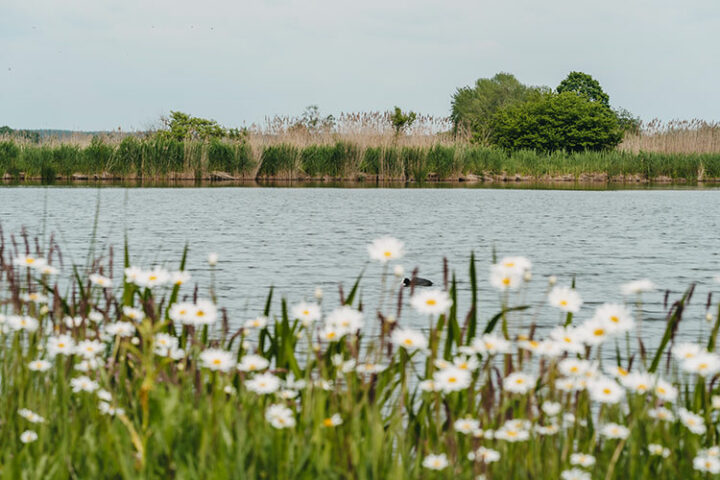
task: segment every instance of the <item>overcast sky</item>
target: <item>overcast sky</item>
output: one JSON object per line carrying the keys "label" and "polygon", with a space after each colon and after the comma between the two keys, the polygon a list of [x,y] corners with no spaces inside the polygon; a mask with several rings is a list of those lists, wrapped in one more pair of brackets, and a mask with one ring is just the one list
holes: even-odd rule
{"label": "overcast sky", "polygon": [[173,109],[215,119],[227,126],[249,125],[276,114],[299,115],[307,105],[318,104],[322,113],[386,110],[396,105],[419,112],[442,116],[449,114],[451,96],[455,89],[501,71],[513,73],[523,84],[555,86],[572,70],[587,72],[597,78],[615,106],[626,108],[645,119],[699,118],[720,121],[720,0],[605,0],[441,1],[353,0],[192,0],[0,0],[0,123],[16,128],[107,129],[142,129],[157,123],[157,118]]}

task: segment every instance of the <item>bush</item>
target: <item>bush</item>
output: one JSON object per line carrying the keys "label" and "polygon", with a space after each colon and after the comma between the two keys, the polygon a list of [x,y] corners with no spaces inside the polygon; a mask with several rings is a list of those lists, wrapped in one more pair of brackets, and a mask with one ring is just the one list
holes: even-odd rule
{"label": "bush", "polygon": [[497,145],[510,150],[529,149],[547,152],[558,150],[573,152],[588,150],[602,150],[612,148],[618,145],[623,137],[615,113],[599,102],[595,102],[573,92],[565,92],[560,94],[546,93],[528,101],[511,105],[498,111],[493,120],[493,140]]}
{"label": "bush", "polygon": [[257,175],[262,176],[270,177],[282,175],[289,176],[293,176],[297,170],[299,157],[299,151],[297,147],[287,144],[279,144],[281,145],[268,146],[262,151],[260,166]]}

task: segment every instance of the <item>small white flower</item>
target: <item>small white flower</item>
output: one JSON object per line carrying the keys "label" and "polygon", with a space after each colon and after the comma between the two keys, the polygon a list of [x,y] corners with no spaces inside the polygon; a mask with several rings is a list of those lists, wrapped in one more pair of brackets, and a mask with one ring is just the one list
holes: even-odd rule
{"label": "small white flower", "polygon": [[191,274],[187,271],[175,271],[170,273],[170,283],[177,286],[182,285],[188,283],[191,279]]}
{"label": "small white flower", "polygon": [[284,405],[280,404],[275,404],[268,407],[265,413],[266,420],[276,429],[293,428],[296,423],[293,411]]}
{"label": "small white flower", "polygon": [[75,353],[82,356],[87,359],[93,358],[97,355],[104,349],[104,345],[100,342],[96,340],[84,340],[77,344],[75,349]]}
{"label": "small white flower", "polygon": [[482,462],[487,464],[495,462],[500,459],[500,454],[498,451],[484,447],[479,447],[475,452],[471,452],[472,456],[468,455],[468,458],[472,461],[477,461]]}
{"label": "small white flower", "polygon": [[455,430],[461,433],[466,434],[470,434],[479,429],[479,421],[475,419],[463,418],[464,419],[459,419],[454,422],[454,426]]}
{"label": "small white flower", "polygon": [[19,415],[27,420],[32,423],[44,423],[45,419],[41,416],[34,412],[28,409],[19,409],[18,412]]}
{"label": "small white flower", "polygon": [[88,313],[88,319],[95,323],[101,322],[104,318],[103,314],[97,311],[92,311]]}
{"label": "small white flower", "polygon": [[623,284],[621,287],[621,291],[623,295],[630,295],[644,293],[653,291],[657,289],[656,285],[652,281],[648,279],[639,280]]}
{"label": "small white flower", "polygon": [[420,332],[415,330],[409,329],[396,328],[391,335],[391,341],[396,345],[405,349],[410,352],[417,350],[425,350],[428,345],[428,339]]}
{"label": "small white flower", "polygon": [[321,313],[320,306],[316,303],[300,302],[291,309],[292,318],[300,320],[303,325],[307,327],[316,321],[320,319]]}
{"label": "small white flower", "polygon": [[699,415],[693,413],[681,407],[678,412],[681,422],[693,433],[698,435],[702,435],[706,432],[706,428],[703,417]]}
{"label": "small white flower", "polygon": [[199,359],[203,367],[208,368],[212,370],[226,372],[232,368],[235,364],[232,352],[227,351],[220,349],[206,349],[200,354]]}
{"label": "small white flower", "polygon": [[111,323],[106,325],[105,330],[106,333],[112,336],[125,337],[130,337],[134,335],[135,331],[135,327],[131,322],[118,321],[120,322]]}
{"label": "small white flower", "polygon": [[39,293],[36,292],[32,293],[26,293],[21,295],[20,297],[22,301],[28,303],[43,304],[48,302],[48,297]]}
{"label": "small white flower", "polygon": [[711,400],[712,408],[716,410],[720,409],[720,395],[713,395],[711,398]]}
{"label": "small white flower", "polygon": [[550,338],[559,345],[562,350],[571,353],[583,353],[585,349],[584,343],[585,339],[585,331],[581,329],[570,327],[555,327],[550,333]]}
{"label": "small white flower", "polygon": [[123,310],[123,315],[128,318],[136,322],[141,322],[145,318],[145,314],[141,309],[133,308],[128,306],[124,306],[122,310]]}
{"label": "small white flower", "polygon": [[22,255],[13,259],[13,264],[18,266],[22,266],[34,268],[38,268],[46,265],[47,261],[43,258],[30,255]]}
{"label": "small white flower", "polygon": [[390,260],[395,260],[404,257],[404,243],[392,237],[387,236],[375,240],[367,247],[370,258],[385,264]]}
{"label": "small white flower", "polygon": [[324,293],[322,288],[320,287],[316,287],[314,292],[314,296],[318,301],[322,300]]}
{"label": "small white flower", "polygon": [[36,267],[36,269],[41,275],[45,275],[52,276],[57,275],[60,273],[59,269],[53,266],[49,265],[44,265],[41,267]]}
{"label": "small white flower", "polygon": [[648,446],[648,450],[650,454],[650,455],[661,456],[666,459],[670,454],[670,450],[658,444],[649,444]]}
{"label": "small white flower", "polygon": [[471,375],[469,371],[460,369],[453,366],[439,370],[434,373],[433,380],[438,389],[446,393],[467,389],[471,382]]}
{"label": "small white flower", "polygon": [[652,418],[664,421],[674,422],[675,416],[672,411],[662,407],[651,409],[648,411],[648,415]]}
{"label": "small white flower", "polygon": [[655,395],[661,400],[668,402],[673,402],[677,399],[678,393],[678,389],[668,382],[662,379],[657,379],[657,381],[654,390]]}
{"label": "small white flower", "polygon": [[42,372],[46,371],[51,368],[52,364],[46,360],[38,359],[37,360],[31,361],[28,365],[29,370],[34,371],[38,371]]}
{"label": "small white flower", "polygon": [[326,319],[326,324],[331,327],[338,330],[341,336],[348,333],[355,334],[364,326],[363,313],[349,306],[341,306],[330,313]]}
{"label": "small white flower", "polygon": [[253,372],[263,370],[269,367],[270,362],[265,358],[261,356],[253,354],[247,354],[242,357],[240,362],[237,366],[237,370],[244,372]]}
{"label": "small white flower", "polygon": [[439,289],[429,289],[427,290],[417,291],[410,300],[411,306],[416,309],[419,313],[423,314],[438,315],[447,312],[452,305],[452,301],[449,296],[448,293]]}
{"label": "small white flower", "polygon": [[38,320],[32,317],[25,315],[12,315],[7,318],[7,323],[11,329],[15,331],[19,331],[23,330],[29,332],[33,332],[37,330],[39,326]]}
{"label": "small white flower", "polygon": [[91,393],[98,389],[99,387],[98,383],[85,376],[75,378],[71,379],[70,383],[74,393],[85,392]]}
{"label": "small white flower", "polygon": [[266,327],[268,323],[268,318],[265,316],[259,316],[254,319],[246,321],[244,327],[249,329],[253,328],[256,329],[261,329]]}
{"label": "small white flower", "polygon": [[624,305],[609,303],[605,303],[597,308],[594,315],[594,318],[604,323],[608,330],[613,333],[623,333],[632,330],[634,326],[634,321],[631,312]]}
{"label": "small white flower", "polygon": [[402,265],[396,265],[394,268],[394,275],[399,278],[403,278],[404,276],[404,269]]}
{"label": "small white flower", "polygon": [[423,459],[422,466],[431,470],[442,470],[446,468],[449,464],[447,457],[444,453],[440,454],[429,454]]}
{"label": "small white flower", "polygon": [[566,287],[555,287],[549,292],[548,299],[550,305],[560,309],[561,310],[567,312],[578,313],[583,302],[576,290]]}
{"label": "small white flower", "polygon": [[258,394],[268,394],[276,392],[280,386],[280,379],[276,376],[270,373],[264,373],[257,375],[251,379],[246,381],[245,384],[246,388],[251,391]]}
{"label": "small white flower", "polygon": [[560,477],[563,480],[591,480],[591,475],[587,472],[578,468],[574,468],[562,471]]}
{"label": "small white flower", "polygon": [[613,439],[624,439],[628,437],[630,433],[629,429],[627,427],[613,423],[608,423],[600,429],[600,434],[608,438]]}
{"label": "small white flower", "polygon": [[207,258],[208,264],[212,267],[216,266],[219,260],[219,257],[217,253],[212,252],[210,253],[209,253]]}
{"label": "small white flower", "polygon": [[570,458],[570,465],[578,465],[584,467],[589,467],[595,464],[596,460],[594,456],[588,454],[580,453],[573,453]]}
{"label": "small white flower", "polygon": [[716,474],[720,473],[720,460],[714,457],[698,455],[693,460],[693,468],[696,470],[713,474]]}
{"label": "small white flower", "polygon": [[191,322],[196,325],[209,325],[215,323],[218,315],[217,308],[212,301],[204,299],[200,299],[196,302],[194,310],[191,313]]}
{"label": "small white flower", "polygon": [[616,404],[623,398],[624,394],[622,387],[612,380],[604,378],[599,378],[601,379],[594,380],[589,383],[588,389],[591,399],[597,402],[611,404]]}
{"label": "small white flower", "polygon": [[20,441],[23,443],[30,443],[35,441],[39,438],[36,432],[29,430],[25,430],[20,436]]}
{"label": "small white flower", "polygon": [[151,288],[164,285],[170,281],[170,273],[166,269],[159,267],[155,267],[149,271],[144,271],[136,278],[134,283],[140,287]]}
{"label": "small white flower", "polygon": [[491,267],[490,283],[493,287],[501,291],[518,289],[523,283],[523,278],[524,272],[516,268],[508,268],[501,264],[496,264]]}
{"label": "small white flower", "polygon": [[499,336],[489,334],[485,334],[480,337],[473,339],[472,346],[477,353],[491,355],[507,353],[511,350],[512,344],[507,340]]}
{"label": "small white flower", "polygon": [[680,343],[672,346],[672,353],[675,358],[679,361],[684,361],[695,357],[704,351],[703,347],[697,344],[691,343]]}
{"label": "small white flower", "polygon": [[355,367],[355,372],[362,374],[373,374],[378,373],[384,371],[387,367],[386,365],[371,363],[373,362],[366,362],[360,364]]}
{"label": "small white flower", "polygon": [[522,372],[513,372],[503,380],[503,385],[504,389],[510,392],[520,394],[526,393],[536,386],[537,378],[533,375]]}
{"label": "small white flower", "polygon": [[557,402],[545,401],[541,407],[542,411],[548,416],[552,417],[558,415],[561,409],[561,404]]}
{"label": "small white flower", "polygon": [[172,306],[169,311],[169,316],[173,322],[184,324],[194,324],[196,307],[193,303],[185,302],[177,303]]}
{"label": "small white flower", "polygon": [[57,355],[70,355],[75,353],[75,343],[71,336],[64,334],[56,337],[52,337],[48,338],[47,347],[47,351],[50,356],[53,357]]}
{"label": "small white flower", "polygon": [[681,365],[682,369],[690,373],[693,373],[705,377],[711,377],[720,371],[720,357],[716,354],[703,351],[694,356],[683,361]]}
{"label": "small white flower", "polygon": [[112,280],[109,278],[99,274],[90,274],[89,278],[92,284],[104,288],[111,288],[113,285]]}

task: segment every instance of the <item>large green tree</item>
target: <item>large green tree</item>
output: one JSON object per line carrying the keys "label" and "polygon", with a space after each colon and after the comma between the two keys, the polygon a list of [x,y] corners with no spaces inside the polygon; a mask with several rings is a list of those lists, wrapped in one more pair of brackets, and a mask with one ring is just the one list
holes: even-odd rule
{"label": "large green tree", "polygon": [[590,100],[598,102],[609,108],[609,96],[603,90],[599,82],[590,75],[582,72],[576,72],[574,71],[569,73],[567,77],[557,86],[557,93],[574,92],[584,96]]}
{"label": "large green tree", "polygon": [[531,149],[543,151],[565,150],[570,152],[588,150],[601,150],[615,147],[622,139],[622,133],[616,114],[601,102],[591,100],[587,97],[573,92],[554,93],[546,92],[527,101],[511,104],[499,110],[493,117],[493,142],[499,146],[509,149]]}
{"label": "large green tree", "polygon": [[208,140],[214,138],[220,138],[225,136],[227,132],[215,121],[192,116],[182,112],[176,111],[171,111],[169,117],[161,118],[167,130],[158,131],[158,136],[164,138],[168,138],[180,141],[189,140]]}
{"label": "large green tree", "polygon": [[498,73],[494,77],[478,79],[473,87],[465,87],[457,89],[452,99],[451,117],[455,133],[464,132],[471,134],[474,141],[485,144],[489,143],[492,136],[492,117],[499,109],[508,105],[526,100],[535,89],[522,84],[510,73]]}

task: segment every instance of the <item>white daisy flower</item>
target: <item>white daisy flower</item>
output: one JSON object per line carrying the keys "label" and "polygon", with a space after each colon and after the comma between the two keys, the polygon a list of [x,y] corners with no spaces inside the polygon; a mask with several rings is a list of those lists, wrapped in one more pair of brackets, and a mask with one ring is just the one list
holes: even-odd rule
{"label": "white daisy flower", "polygon": [[253,354],[249,354],[243,356],[237,366],[237,370],[244,372],[253,372],[263,370],[269,367],[270,363],[267,359],[261,356]]}
{"label": "white daisy flower", "polygon": [[217,308],[212,301],[204,299],[198,299],[195,305],[195,309],[190,314],[192,323],[196,325],[209,325],[216,322],[218,314]]}
{"label": "white daisy flower", "polygon": [[99,274],[90,274],[89,278],[92,284],[104,288],[111,288],[113,285],[112,280],[109,278]]}
{"label": "white daisy flower", "polygon": [[706,428],[703,417],[699,415],[693,413],[681,407],[678,412],[681,422],[693,433],[698,435],[702,435],[706,432]]}
{"label": "white daisy flower", "polygon": [[643,279],[623,284],[621,287],[621,291],[623,295],[630,295],[643,293],[647,292],[651,292],[657,289],[657,287],[651,280],[647,279]]}
{"label": "white daisy flower", "polygon": [[425,350],[428,346],[428,340],[421,332],[411,329],[396,328],[391,335],[391,339],[392,343],[405,349],[410,352],[417,350]]}
{"label": "white daisy flower", "polygon": [[436,371],[433,376],[433,380],[438,389],[445,393],[449,393],[455,391],[463,390],[469,387],[471,382],[471,375],[469,371],[460,369],[453,366]]}
{"label": "white daisy flower", "polygon": [[182,285],[188,283],[191,279],[191,274],[187,271],[175,271],[170,273],[170,283],[177,286]]}
{"label": "white daisy flower", "polygon": [[276,392],[280,386],[280,379],[276,376],[270,373],[264,373],[257,375],[251,379],[246,381],[245,384],[246,388],[251,391],[258,394],[270,394]]}
{"label": "white daisy flower", "polygon": [[292,318],[300,320],[303,325],[307,327],[321,318],[321,313],[320,304],[314,303],[300,302],[292,308],[291,312]]}
{"label": "white daisy flower", "polygon": [[610,303],[606,303],[598,307],[597,307],[593,318],[602,322],[603,322],[609,331],[614,333],[627,332],[634,328],[634,321],[631,313],[629,309],[623,305]]}
{"label": "white daisy flower", "polygon": [[141,322],[145,317],[144,312],[140,309],[135,308],[128,306],[124,306],[122,310],[124,316],[136,322]]}
{"label": "white daisy flower", "polygon": [[52,364],[46,360],[38,359],[37,360],[31,361],[28,365],[29,370],[42,372],[46,371],[51,368]]}
{"label": "white daisy flower", "polygon": [[30,443],[35,441],[39,438],[36,432],[29,430],[25,430],[20,436],[20,441],[23,443]]}
{"label": "white daisy flower", "polygon": [[194,323],[195,315],[196,308],[194,304],[189,302],[180,302],[182,303],[177,303],[172,306],[169,311],[169,315],[170,319],[177,323],[190,325]]}
{"label": "white daisy flower", "polygon": [[75,327],[79,327],[82,323],[84,319],[80,316],[70,317],[71,316],[67,316],[64,318],[64,322],[67,327],[71,329]]}
{"label": "white daisy flower", "polygon": [[37,330],[39,326],[38,320],[32,317],[25,315],[12,315],[7,318],[7,323],[10,328],[15,331],[19,331],[23,330],[29,332],[33,332]]}
{"label": "white daisy flower", "polygon": [[534,388],[537,381],[537,377],[528,373],[520,372],[513,372],[506,377],[503,381],[503,385],[504,389],[510,392],[520,394],[524,394]]}
{"label": "white daisy flower", "polygon": [[690,373],[697,374],[704,377],[709,377],[714,375],[720,371],[720,357],[716,354],[703,351],[704,352],[699,353],[694,357],[684,360],[681,365],[682,369]]}
{"label": "white daisy flower", "polygon": [[501,264],[496,264],[491,266],[490,282],[493,287],[501,291],[518,289],[523,283],[523,271],[516,268],[508,268]]}
{"label": "white daisy flower", "polygon": [[464,419],[459,419],[454,422],[454,426],[455,430],[461,433],[466,434],[470,434],[479,429],[479,421],[475,419],[463,418]]}
{"label": "white daisy flower", "polygon": [[452,301],[449,296],[448,293],[439,289],[427,289],[422,291],[418,290],[409,301],[412,307],[422,314],[439,315],[447,312],[452,305]]}
{"label": "white daisy flower", "polygon": [[470,452],[467,457],[472,461],[482,462],[487,464],[497,462],[500,458],[500,454],[498,451],[484,447],[480,447],[474,452]]}
{"label": "white daisy flower", "polygon": [[608,423],[600,429],[600,434],[608,438],[613,439],[624,439],[628,437],[630,433],[629,429],[627,427],[613,423]]}
{"label": "white daisy flower", "polygon": [[671,453],[669,449],[658,444],[648,444],[648,450],[650,455],[661,456],[665,458],[669,457],[670,453]]}
{"label": "white daisy flower", "polygon": [[584,322],[580,327],[584,332],[584,340],[587,345],[592,346],[600,345],[608,339],[613,332],[604,321],[594,318]]}
{"label": "white daisy flower", "polygon": [[591,480],[591,474],[585,471],[578,468],[574,468],[562,471],[560,477],[563,480]]}
{"label": "white daisy flower", "polygon": [[104,345],[100,342],[96,340],[83,340],[77,344],[75,349],[75,353],[82,356],[87,359],[93,358],[104,350]]}
{"label": "white daisy flower", "polygon": [[17,266],[22,266],[34,268],[38,268],[46,265],[47,261],[43,258],[31,255],[22,255],[13,259],[13,264]]}
{"label": "white daisy flower", "polygon": [[697,344],[691,343],[680,343],[672,346],[672,355],[679,361],[684,361],[695,357],[704,351],[706,351],[704,348]]}
{"label": "white daisy flower", "polygon": [[205,350],[200,354],[199,359],[203,367],[208,368],[212,370],[226,372],[232,368],[235,364],[232,352],[219,349],[210,348]]}
{"label": "white daisy flower", "polygon": [[138,286],[146,288],[152,288],[166,284],[170,281],[170,273],[166,269],[155,266],[152,270],[144,271],[136,278],[135,282]]}
{"label": "white daisy flower", "polygon": [[154,351],[157,355],[164,356],[168,356],[169,352],[173,350],[178,348],[178,339],[172,335],[164,333],[157,333],[154,338]]}
{"label": "white daisy flower", "polygon": [[561,409],[561,404],[557,402],[550,401],[546,401],[542,403],[541,410],[548,416],[552,417],[558,415]]}
{"label": "white daisy flower", "polygon": [[373,374],[378,373],[384,371],[387,367],[386,365],[371,363],[373,362],[366,362],[360,364],[355,367],[355,372],[362,374]]}
{"label": "white daisy flower", "polygon": [[594,368],[594,366],[590,361],[570,357],[560,361],[558,364],[558,369],[563,375],[573,377],[581,377]]}
{"label": "white daisy flower", "polygon": [[572,453],[570,459],[570,465],[578,465],[584,467],[590,467],[595,464],[596,460],[595,457],[589,454],[579,453]]}
{"label": "white daisy flower", "polygon": [[25,293],[20,296],[20,298],[23,302],[30,303],[40,304],[44,304],[48,302],[48,297],[39,293],[35,292],[33,293]]}
{"label": "white daisy flower", "polygon": [[293,428],[296,423],[293,411],[284,405],[280,404],[275,404],[268,407],[265,413],[266,420],[275,428],[279,429],[288,428]]}
{"label": "white daisy flower", "polygon": [[349,306],[341,306],[330,313],[326,318],[326,324],[334,327],[343,332],[343,335],[347,333],[355,334],[364,326],[363,313]]}
{"label": "white daisy flower", "polygon": [[502,354],[510,352],[512,345],[509,341],[499,336],[491,334],[485,334],[480,337],[473,339],[472,346],[477,353],[491,355]]}
{"label": "white daisy flower", "polygon": [[584,353],[585,349],[584,343],[585,339],[585,331],[577,328],[560,326],[554,328],[549,335],[552,340],[557,343],[562,350],[569,353]]}
{"label": "white daisy flower", "polygon": [[79,376],[81,377],[74,378],[70,380],[71,387],[74,393],[85,392],[91,393],[98,389],[99,387],[98,383],[92,380],[86,376]]}
{"label": "white daisy flower", "polygon": [[563,287],[555,286],[550,292],[548,296],[548,301],[550,305],[560,309],[561,310],[567,312],[578,313],[583,302],[577,291],[568,287]]}
{"label": "white daisy flower", "polygon": [[269,319],[265,316],[259,316],[254,319],[249,320],[244,323],[244,327],[248,329],[261,329],[267,326]]}
{"label": "white daisy flower", "polygon": [[34,412],[28,409],[23,408],[18,410],[19,415],[27,420],[32,423],[44,423],[45,419],[41,416]]}
{"label": "white daisy flower", "polygon": [[433,470],[442,470],[446,468],[449,464],[446,454],[442,453],[443,454],[429,454],[423,459],[422,466],[428,469]]}
{"label": "white daisy flower", "polygon": [[718,458],[706,456],[699,455],[693,458],[693,468],[699,471],[714,474],[720,473],[720,461]]}
{"label": "white daisy flower", "polygon": [[392,237],[386,236],[375,240],[367,247],[370,258],[385,264],[390,260],[394,260],[402,258],[404,255],[404,243]]}
{"label": "white daisy flower", "polygon": [[655,395],[661,400],[668,402],[674,402],[677,398],[678,394],[678,390],[670,383],[662,379],[657,379],[657,382],[655,386],[654,391]]}
{"label": "white daisy flower", "polygon": [[49,265],[44,265],[40,267],[36,267],[36,270],[42,275],[54,276],[59,274],[60,273],[59,269],[53,266]]}
{"label": "white daisy flower", "polygon": [[118,321],[120,322],[111,323],[106,325],[105,330],[106,333],[112,336],[125,337],[130,337],[134,335],[135,331],[135,327],[131,322]]}
{"label": "white daisy flower", "polygon": [[662,407],[657,407],[648,411],[648,415],[652,418],[664,421],[671,422],[675,422],[675,416],[672,411],[666,408]]}
{"label": "white daisy flower", "polygon": [[591,381],[588,385],[588,391],[592,400],[600,403],[613,404],[620,402],[624,395],[624,389],[613,380],[603,378]]}
{"label": "white daisy flower", "polygon": [[632,372],[620,379],[621,384],[628,390],[634,393],[645,394],[653,390],[653,388],[657,381],[655,376],[646,372]]}
{"label": "white daisy flower", "polygon": [[66,334],[63,334],[56,337],[49,337],[47,343],[47,351],[50,356],[53,357],[59,354],[62,355],[70,355],[75,353],[75,343],[71,336]]}

